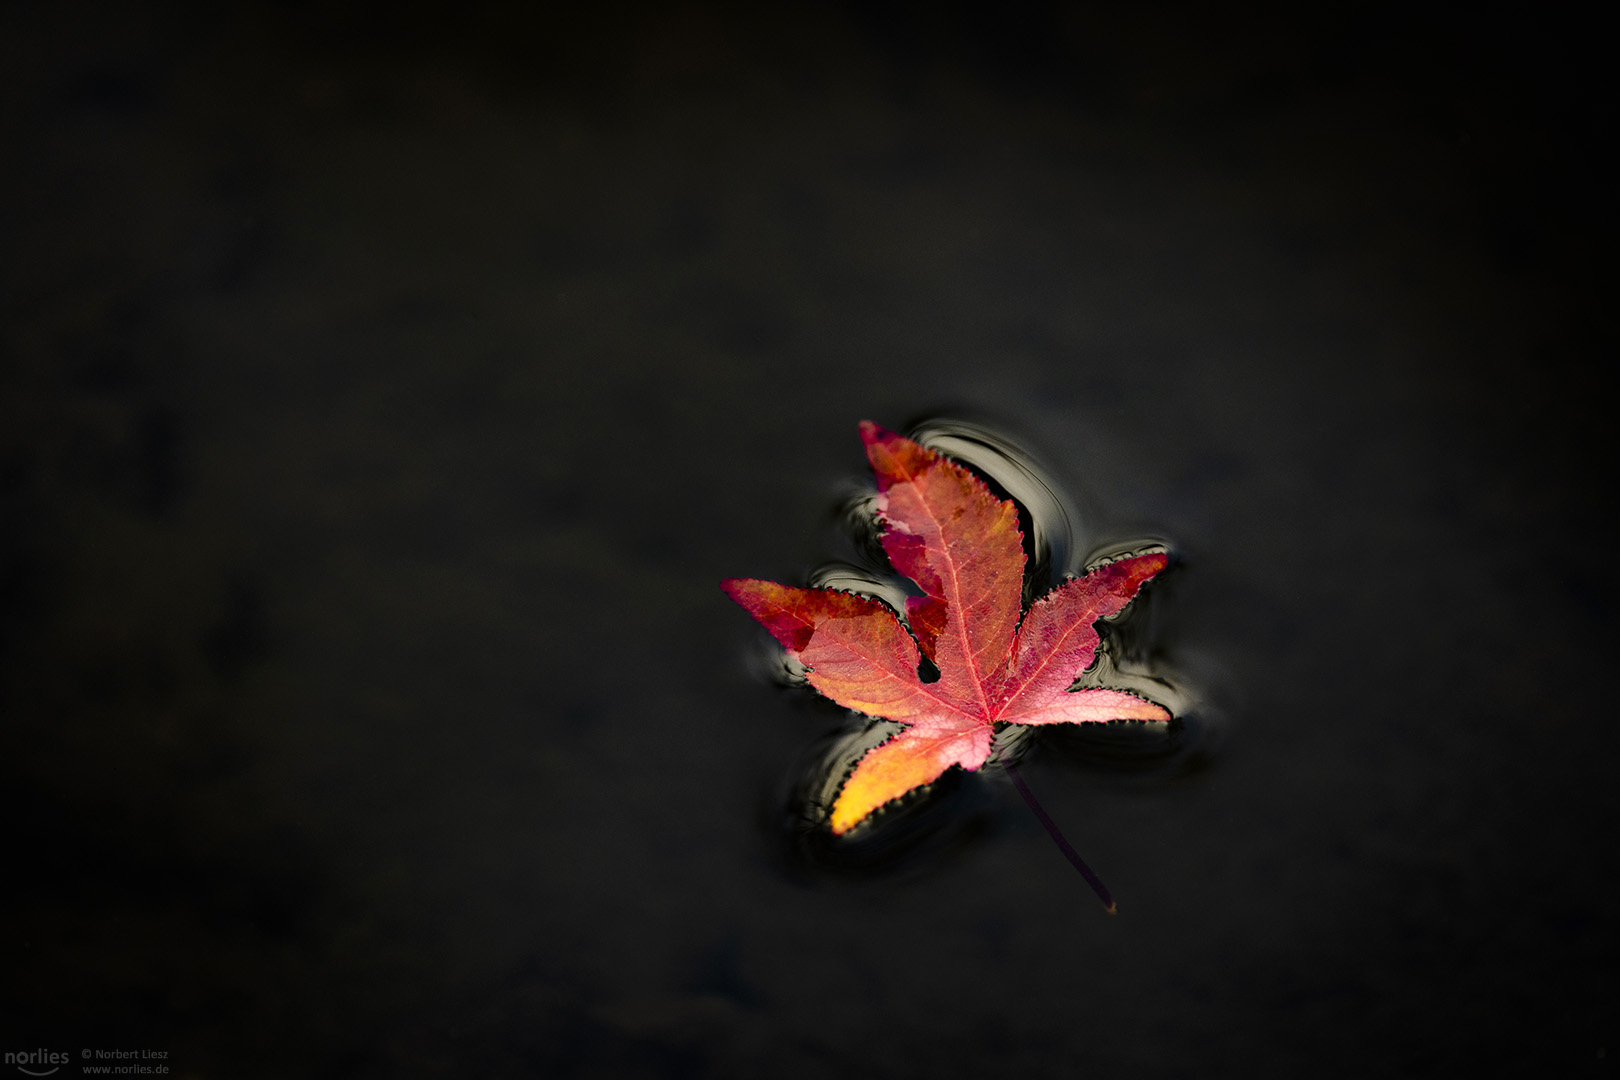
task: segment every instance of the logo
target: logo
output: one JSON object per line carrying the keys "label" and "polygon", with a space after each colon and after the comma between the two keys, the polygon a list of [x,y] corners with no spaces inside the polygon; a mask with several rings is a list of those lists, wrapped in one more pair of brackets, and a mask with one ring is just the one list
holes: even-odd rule
{"label": "logo", "polygon": [[19,1071],[27,1075],[38,1077],[48,1076],[57,1072],[61,1066],[68,1063],[69,1057],[66,1052],[46,1050],[42,1048],[24,1052],[5,1051],[4,1062],[8,1065],[15,1065]]}

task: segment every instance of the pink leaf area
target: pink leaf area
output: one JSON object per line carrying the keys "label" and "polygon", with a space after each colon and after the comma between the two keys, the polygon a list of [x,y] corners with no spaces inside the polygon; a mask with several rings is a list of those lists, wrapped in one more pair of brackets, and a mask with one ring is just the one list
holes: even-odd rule
{"label": "pink leaf area", "polygon": [[[954,764],[975,771],[989,759],[995,724],[1095,723],[1119,719],[1168,721],[1168,710],[1125,691],[1099,687],[1068,689],[1094,659],[1100,639],[1094,623],[1124,609],[1144,583],[1164,569],[1168,558],[1159,552],[1116,560],[1061,585],[1023,611],[1021,604],[1025,557],[1016,506],[995,496],[981,479],[960,464],[867,421],[859,429],[877,481],[882,546],[894,569],[914,582],[923,595],[908,598],[904,618],[879,600],[829,589],[793,587],[756,579],[727,579],[721,586],[806,667],[809,684],[840,705],[905,725],[904,730],[863,757],[845,782],[831,811],[832,832],[843,835],[884,804],[936,779]],[[937,681],[924,682],[917,671],[924,656],[940,671]]]}

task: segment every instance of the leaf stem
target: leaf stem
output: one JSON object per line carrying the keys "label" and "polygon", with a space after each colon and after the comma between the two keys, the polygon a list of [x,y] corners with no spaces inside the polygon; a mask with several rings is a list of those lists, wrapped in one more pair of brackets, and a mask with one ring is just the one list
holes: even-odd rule
{"label": "leaf stem", "polygon": [[1117,905],[1108,889],[1083,860],[1064,836],[1056,824],[1045,811],[1014,765],[1008,761],[1005,768],[1016,789],[1063,854],[1094,890],[1109,914],[1117,914]]}

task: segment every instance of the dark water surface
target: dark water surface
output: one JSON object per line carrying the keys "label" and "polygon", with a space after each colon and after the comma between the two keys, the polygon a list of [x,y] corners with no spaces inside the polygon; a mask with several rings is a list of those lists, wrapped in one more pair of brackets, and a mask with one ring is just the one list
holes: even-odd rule
{"label": "dark water surface", "polygon": [[[5,852],[0,1050],[67,1052],[66,1077],[108,1050],[158,1051],[174,1077],[1450,1076],[1500,1063],[1540,1076],[1597,1075],[1616,1047],[1614,605],[1610,402],[1592,380],[1614,361],[1612,116],[1590,29],[1527,16],[1368,9],[1240,22],[1163,7],[1130,15],[1049,7],[621,8],[563,18],[518,7],[11,3],[0,10],[0,696]],[[775,683],[760,631],[716,586],[735,574],[795,581],[863,554],[849,521],[868,480],[855,429],[945,417],[1006,434],[1041,462],[1078,523],[1054,565],[1131,540],[1168,540],[1178,561],[1131,625],[1140,666],[1171,673],[1200,700],[1197,752],[1077,731],[1028,746],[1021,771],[1121,903],[1108,918],[1003,778],[952,780],[916,841],[866,859],[823,859],[791,822],[807,771],[849,727],[842,712]]]}

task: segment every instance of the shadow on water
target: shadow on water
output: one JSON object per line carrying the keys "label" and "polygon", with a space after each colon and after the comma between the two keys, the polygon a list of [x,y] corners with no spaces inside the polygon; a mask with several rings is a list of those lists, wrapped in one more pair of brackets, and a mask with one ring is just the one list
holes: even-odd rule
{"label": "shadow on water", "polygon": [[[1168,552],[1171,566],[1123,611],[1098,623],[1102,640],[1095,659],[1074,685],[1121,687],[1164,706],[1173,714],[1169,722],[1118,721],[1038,728],[999,724],[990,761],[978,775],[953,767],[937,780],[890,803],[843,837],[834,836],[826,824],[839,790],[861,757],[902,730],[901,725],[848,711],[819,696],[807,683],[804,667],[769,640],[760,638],[753,671],[803,698],[805,706],[828,719],[829,730],[807,750],[760,813],[783,858],[784,871],[801,880],[820,875],[863,878],[924,876],[996,830],[1003,784],[984,781],[1048,745],[1056,758],[1093,775],[1113,775],[1144,784],[1165,784],[1208,768],[1219,738],[1218,714],[1168,659],[1156,602],[1185,568],[1173,544],[1164,536],[1104,539],[1038,456],[1004,431],[982,421],[934,416],[910,427],[909,437],[972,468],[1000,498],[1011,499],[1018,509],[1025,550],[1024,605],[1069,579],[1112,560],[1157,550]],[[849,481],[833,511],[848,543],[848,558],[823,564],[810,574],[808,584],[872,596],[901,613],[917,588],[891,568],[882,549],[874,489]]]}

